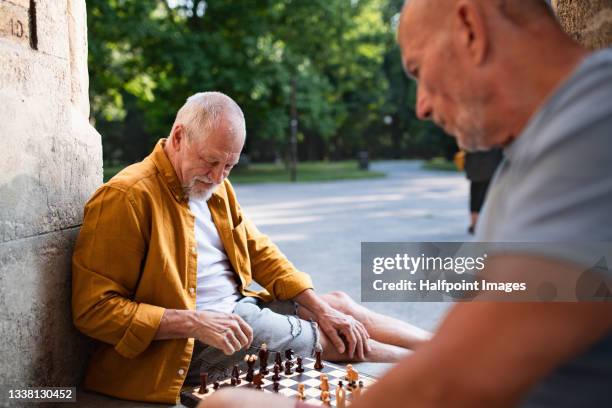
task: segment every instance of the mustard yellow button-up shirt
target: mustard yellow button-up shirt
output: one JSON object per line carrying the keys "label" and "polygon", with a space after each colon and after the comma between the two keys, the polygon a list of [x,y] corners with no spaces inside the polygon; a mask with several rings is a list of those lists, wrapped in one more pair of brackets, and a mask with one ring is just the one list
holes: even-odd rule
{"label": "mustard yellow button-up shirt", "polygon": [[[156,402],[177,403],[193,351],[193,339],[153,340],[165,309],[196,309],[197,255],[193,215],[190,210],[177,176],[163,149],[165,140],[161,139],[151,154],[141,162],[128,167],[98,189],[85,207],[84,218],[73,256],[72,297],[73,320],[77,328],[85,334],[99,341],[88,367],[84,383],[85,388],[125,399]],[[213,218],[243,295],[256,296],[265,300],[290,299],[312,286],[309,276],[297,270],[265,235],[261,234],[242,212],[230,183],[226,180],[215,192],[208,203]],[[257,293],[247,289],[253,280],[266,289]]]}

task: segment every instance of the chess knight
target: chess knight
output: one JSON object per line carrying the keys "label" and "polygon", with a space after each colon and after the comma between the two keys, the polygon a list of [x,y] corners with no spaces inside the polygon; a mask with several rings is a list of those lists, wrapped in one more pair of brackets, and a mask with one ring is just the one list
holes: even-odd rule
{"label": "chess knight", "polygon": [[[394,362],[406,355],[408,350],[427,338],[426,333],[410,325],[370,311],[340,291],[321,295],[314,291],[310,277],[297,269],[268,237],[260,232],[241,207],[228,176],[238,161],[247,135],[242,109],[229,96],[216,92],[201,92],[190,97],[178,112],[168,137],[159,141],[147,158],[124,169],[95,192],[84,209],[84,217],[73,255],[72,284],[72,307],[74,323],[80,331],[98,341],[99,345],[89,364],[84,382],[85,388],[124,399],[176,404],[183,384],[198,384],[201,370],[212,375],[220,367],[230,367],[241,360],[251,344],[266,343],[271,350],[293,349],[297,355],[310,356],[320,346],[325,360]],[[247,289],[254,281],[265,289],[258,292]]]}

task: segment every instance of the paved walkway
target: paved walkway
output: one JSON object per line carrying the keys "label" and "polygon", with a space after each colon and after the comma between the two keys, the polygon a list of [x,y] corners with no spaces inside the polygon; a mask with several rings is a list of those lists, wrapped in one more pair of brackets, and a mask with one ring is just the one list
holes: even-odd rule
{"label": "paved walkway", "polygon": [[[387,178],[379,179],[317,183],[282,183],[236,186],[238,198],[244,210],[262,232],[267,233],[295,265],[312,276],[317,290],[322,293],[334,290],[344,290],[356,300],[360,300],[360,242],[365,241],[465,241],[471,239],[467,234],[469,184],[461,173],[422,170],[420,161],[375,162],[371,169],[386,172]],[[429,330],[434,330],[450,305],[441,303],[366,303],[367,307],[391,315]],[[366,367],[378,375],[384,367]]]}

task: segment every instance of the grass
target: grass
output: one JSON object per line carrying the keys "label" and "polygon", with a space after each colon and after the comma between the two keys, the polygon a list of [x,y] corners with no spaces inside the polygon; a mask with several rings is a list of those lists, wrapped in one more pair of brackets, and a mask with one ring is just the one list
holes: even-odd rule
{"label": "grass", "polygon": [[457,172],[458,170],[454,162],[445,159],[441,157],[437,157],[429,160],[424,163],[423,168],[427,170],[448,171],[453,172]]}
{"label": "grass", "polygon": [[[298,164],[297,177],[297,182],[306,182],[378,178],[386,176],[381,172],[367,171],[359,170],[357,161],[346,161],[332,162],[323,161],[319,162],[306,162]],[[290,173],[285,168],[283,164],[265,163],[256,163],[248,165],[248,168],[236,168],[231,172],[230,179],[233,184],[248,184],[278,182],[290,182]],[[108,180],[125,166],[105,166],[104,171],[104,181]]]}

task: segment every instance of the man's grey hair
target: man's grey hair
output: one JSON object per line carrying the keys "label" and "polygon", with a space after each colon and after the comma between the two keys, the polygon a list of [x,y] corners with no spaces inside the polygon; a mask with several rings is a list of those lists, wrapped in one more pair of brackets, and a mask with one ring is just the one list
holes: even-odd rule
{"label": "man's grey hair", "polygon": [[246,128],[244,115],[238,104],[230,97],[220,92],[200,92],[189,97],[177,113],[173,128],[180,123],[186,130],[186,135],[189,140],[194,140],[200,137],[206,137],[220,122],[222,118],[228,121],[232,134],[244,138],[246,135]]}

